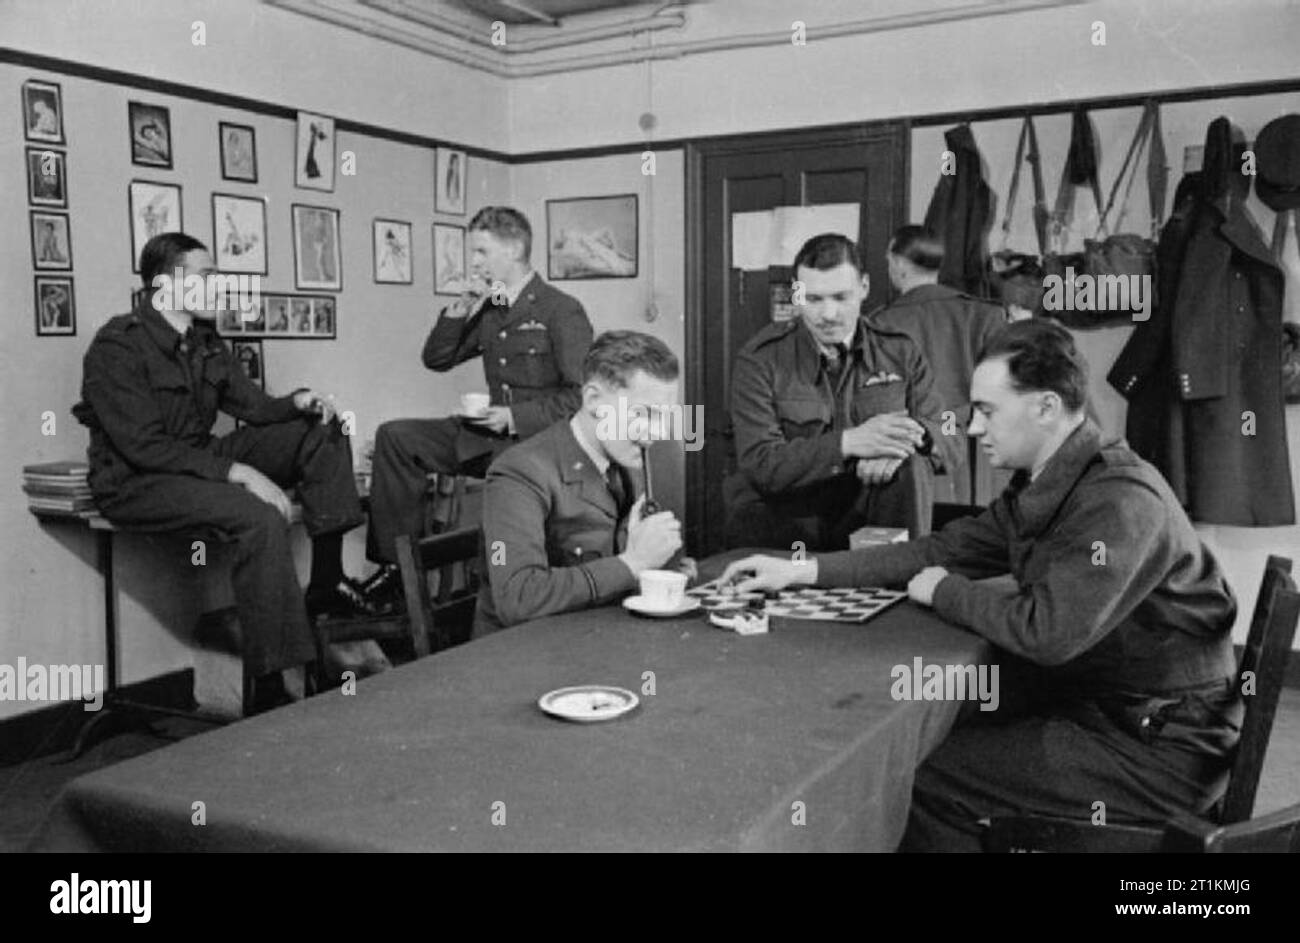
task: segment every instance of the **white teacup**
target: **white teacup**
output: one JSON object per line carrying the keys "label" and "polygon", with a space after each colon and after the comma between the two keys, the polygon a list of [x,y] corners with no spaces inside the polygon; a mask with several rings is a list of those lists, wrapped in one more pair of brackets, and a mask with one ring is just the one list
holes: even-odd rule
{"label": "white teacup", "polygon": [[643,604],[649,608],[668,610],[676,608],[682,604],[687,582],[687,576],[679,572],[663,570],[645,570],[640,575],[640,593]]}
{"label": "white teacup", "polygon": [[473,417],[480,416],[486,412],[490,405],[490,395],[486,393],[473,392],[461,394],[461,409],[462,415]]}

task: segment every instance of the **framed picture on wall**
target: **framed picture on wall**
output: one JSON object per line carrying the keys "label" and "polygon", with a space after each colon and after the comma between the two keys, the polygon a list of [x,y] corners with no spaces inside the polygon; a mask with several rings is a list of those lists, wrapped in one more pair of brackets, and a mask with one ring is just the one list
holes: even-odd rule
{"label": "framed picture on wall", "polygon": [[219,137],[221,170],[222,178],[226,180],[256,183],[258,179],[256,152],[255,129],[250,126],[219,121]]}
{"label": "framed picture on wall", "polygon": [[563,280],[636,277],[638,270],[638,197],[634,194],[547,201],[548,279]]}
{"label": "framed picture on wall", "polygon": [[27,141],[60,144],[64,144],[63,117],[60,84],[36,80],[29,80],[22,85],[22,100],[25,135]]}
{"label": "framed picture on wall", "polygon": [[334,119],[305,112],[298,112],[297,121],[295,171],[295,183],[296,187],[332,192],[334,188],[335,146]]}
{"label": "framed picture on wall", "polygon": [[32,210],[30,216],[33,266],[36,270],[67,271],[72,270],[72,253],[70,241],[69,217],[67,213]]}
{"label": "framed picture on wall", "polygon": [[262,340],[240,339],[231,342],[231,348],[234,359],[248,377],[252,381],[262,389],[266,389],[265,374],[265,364]]}
{"label": "framed picture on wall", "polygon": [[435,294],[461,294],[466,279],[465,228],[461,226],[434,223],[433,228],[433,239],[434,245],[433,262],[434,290]]}
{"label": "framed picture on wall", "polygon": [[44,148],[26,147],[28,195],[30,204],[37,206],[66,207],[68,203],[66,175],[66,152]]}
{"label": "framed picture on wall", "polygon": [[181,186],[141,180],[133,180],[129,185],[129,210],[132,242],[132,270],[138,273],[140,252],[149,239],[161,233],[184,230],[182,213]]}
{"label": "framed picture on wall", "polygon": [[133,163],[137,165],[173,169],[172,142],[169,109],[163,106],[132,101],[128,102],[129,124]]}
{"label": "framed picture on wall", "polygon": [[300,289],[341,290],[342,284],[340,237],[340,213],[338,209],[298,204],[292,204],[292,213],[296,287]]}
{"label": "framed picture on wall", "polygon": [[435,208],[437,212],[463,216],[465,212],[465,189],[467,173],[467,158],[463,151],[437,147],[435,166]]}
{"label": "framed picture on wall", "polygon": [[280,294],[263,294],[261,297],[265,315],[265,331],[268,336],[287,336],[290,330],[289,313],[290,297]]}
{"label": "framed picture on wall", "polygon": [[35,286],[35,319],[37,336],[76,335],[75,303],[72,277],[62,276],[47,276],[37,275],[34,280]]}
{"label": "framed picture on wall", "polygon": [[373,222],[374,281],[381,284],[412,284],[413,280],[411,261],[411,223],[377,218]]}
{"label": "framed picture on wall", "polygon": [[265,203],[262,199],[214,192],[212,196],[212,213],[214,232],[212,247],[217,268],[223,272],[267,274],[266,217]]}
{"label": "framed picture on wall", "polygon": [[335,299],[331,297],[316,297],[311,300],[312,308],[312,334],[317,337],[324,338],[332,338],[336,336]]}

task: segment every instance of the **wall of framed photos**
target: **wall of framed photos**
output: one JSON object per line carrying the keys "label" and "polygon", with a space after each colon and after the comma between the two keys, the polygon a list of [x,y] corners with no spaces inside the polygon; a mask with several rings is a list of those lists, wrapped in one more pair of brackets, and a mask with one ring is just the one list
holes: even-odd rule
{"label": "wall of framed photos", "polygon": [[[0,370],[10,408],[0,412],[6,450],[0,472],[14,487],[0,490],[0,525],[24,539],[10,542],[0,558],[0,581],[10,589],[0,601],[1,642],[53,663],[102,658],[102,595],[94,574],[94,543],[87,532],[64,525],[39,525],[27,510],[18,484],[24,463],[84,457],[88,437],[69,412],[79,397],[82,358],[95,332],[109,317],[126,312],[139,285],[134,255],[150,213],[156,224],[187,231],[209,244],[224,271],[259,276],[265,297],[258,317],[221,326],[225,338],[243,343],[264,387],[275,395],[303,385],[334,394],[340,407],[355,412],[357,459],[384,419],[431,414],[483,380],[478,363],[435,375],[420,363],[419,349],[438,309],[450,299],[434,295],[433,225],[464,227],[479,206],[510,199],[508,167],[490,158],[460,153],[457,171],[440,177],[457,185],[435,196],[436,148],[339,129],[334,140],[332,190],[297,186],[300,122],[288,117],[9,63],[0,64],[0,176],[0,303],[8,314],[0,330]],[[125,682],[153,676],[189,664],[189,639],[178,628],[193,620],[195,596],[223,582],[192,580],[174,563],[175,545],[127,534],[118,560],[124,645]],[[45,107],[61,112],[62,140],[27,140],[28,120],[37,110],[45,127]],[[56,182],[28,189],[28,162],[54,152]],[[350,571],[362,570],[361,530],[344,547]],[[176,584],[159,585],[152,574],[179,570]],[[42,434],[46,416],[54,419],[54,435]],[[351,174],[343,171],[344,152],[352,153]],[[0,717],[23,705],[2,703]],[[306,540],[297,550],[306,566]]]}

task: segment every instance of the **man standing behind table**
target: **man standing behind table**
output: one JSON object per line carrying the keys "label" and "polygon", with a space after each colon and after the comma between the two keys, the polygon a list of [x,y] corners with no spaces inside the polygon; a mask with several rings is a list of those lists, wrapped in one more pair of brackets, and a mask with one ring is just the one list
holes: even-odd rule
{"label": "man standing behind table", "polygon": [[571,415],[581,400],[582,362],[592,339],[592,327],[580,302],[544,282],[529,263],[533,233],[526,217],[513,208],[490,206],[478,211],[469,224],[471,283],[460,299],[442,311],[423,348],[423,363],[440,373],[481,355],[491,404],[483,414],[432,419],[401,419],[383,423],[377,430],[372,470],[370,525],[367,538],[367,557],[382,566],[364,585],[368,598],[378,603],[400,601],[400,575],[395,562],[394,538],[402,534],[419,534],[422,529],[422,505],[428,472],[482,476],[493,458],[510,446]]}
{"label": "man standing behind table", "polygon": [[873,325],[859,315],[870,285],[854,243],[842,234],[826,233],[806,241],[793,263],[796,292],[804,294],[796,319],[766,326],[744,346],[734,363],[731,404],[738,470],[725,483],[728,509],[727,546],[789,546],[800,540],[808,550],[846,549],[850,532],[864,524],[901,525],[916,516],[927,531],[933,492],[933,472],[957,463],[958,438],[941,434],[942,411],[930,369],[916,343],[905,334]]}
{"label": "man standing behind table", "polygon": [[[1045,814],[1087,819],[1103,801],[1108,823],[1160,823],[1179,811],[1203,813],[1221,794],[1240,722],[1231,636],[1237,605],[1221,571],[1158,471],[1122,443],[1103,443],[1099,429],[1086,416],[1087,366],[1067,330],[1053,322],[1030,320],[1004,328],[982,355],[971,385],[975,411],[969,430],[997,467],[1016,469],[1009,488],[981,516],[955,521],[939,532],[908,544],[825,555],[805,562],[751,556],[728,567],[723,579],[740,578],[739,588],[779,589],[790,585],[887,586],[907,582],[910,598],[993,642],[1001,663],[1000,710],[969,715],[917,771],[903,850],[979,851],[982,818],[1007,814]],[[1008,573],[1016,578],[1018,592],[971,580]]]}
{"label": "man standing behind table", "polygon": [[584,360],[580,405],[572,415],[498,457],[487,473],[483,528],[485,566],[474,633],[477,637],[533,618],[609,603],[636,587],[641,571],[663,566],[681,546],[680,523],[669,510],[642,517],[645,495],[638,497],[630,470],[642,467],[641,443],[663,436],[665,415],[677,401],[678,360],[660,340],[640,332],[612,331],[598,336]]}
{"label": "man standing behind table", "polygon": [[[970,416],[969,390],[977,354],[1008,321],[1002,307],[937,282],[944,257],[944,243],[923,226],[911,225],[900,227],[892,237],[887,254],[889,279],[900,295],[888,306],[875,310],[868,317],[871,322],[883,328],[908,334],[917,342],[933,373],[936,393],[945,413],[951,411],[959,442],[965,442],[964,430]],[[938,498],[964,504],[975,503],[969,463],[974,456],[959,448],[961,464],[946,469],[945,493]]]}

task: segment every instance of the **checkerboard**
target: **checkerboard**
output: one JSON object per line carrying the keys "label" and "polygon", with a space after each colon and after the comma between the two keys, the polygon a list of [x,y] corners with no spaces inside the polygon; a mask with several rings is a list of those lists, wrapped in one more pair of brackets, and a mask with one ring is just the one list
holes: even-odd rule
{"label": "checkerboard", "polygon": [[704,610],[711,611],[749,604],[754,601],[766,599],[765,607],[769,616],[794,619],[851,623],[864,623],[883,610],[907,596],[907,592],[875,588],[823,588],[804,587],[797,590],[786,590],[769,597],[757,592],[732,594],[721,592],[719,583],[715,580],[688,591],[687,595],[700,599]]}

